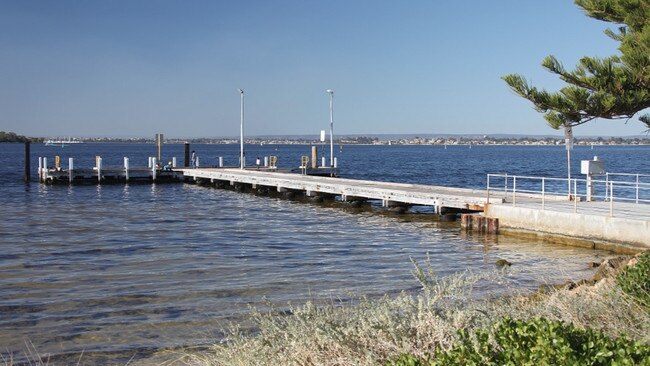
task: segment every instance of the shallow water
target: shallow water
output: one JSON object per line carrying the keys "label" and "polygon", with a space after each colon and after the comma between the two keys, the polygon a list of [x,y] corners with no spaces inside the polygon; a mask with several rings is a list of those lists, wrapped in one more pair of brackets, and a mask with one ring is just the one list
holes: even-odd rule
{"label": "shallow water", "polygon": [[[442,276],[470,269],[475,272],[494,270],[496,260],[503,258],[515,264],[508,279],[513,287],[532,290],[544,282],[557,283],[591,276],[587,263],[606,257],[609,253],[505,237],[484,237],[462,234],[458,223],[442,223],[427,219],[385,215],[366,210],[351,210],[332,205],[317,205],[185,184],[74,186],[48,186],[21,183],[22,145],[0,145],[1,157],[0,183],[4,202],[0,219],[0,348],[20,362],[27,352],[25,342],[31,342],[39,353],[54,355],[53,362],[65,363],[83,354],[102,353],[109,359],[124,362],[160,348],[207,344],[221,337],[221,330],[229,321],[242,322],[251,306],[265,306],[267,300],[274,304],[301,303],[308,299],[344,298],[351,294],[372,296],[417,288],[410,257],[422,262],[428,258],[436,272]],[[563,164],[552,163],[564,150],[529,147],[487,147],[447,154],[439,147],[400,147],[346,146],[338,153],[344,177],[477,187],[484,186],[485,172],[498,172],[496,165],[511,167],[510,174],[530,170],[534,160],[542,165],[535,174],[561,174]],[[117,164],[124,154],[144,162],[153,148],[148,145],[84,145],[53,149],[32,145],[34,162],[39,154],[79,156],[77,166],[89,166],[96,153]],[[288,167],[292,156],[307,155],[305,146],[250,147],[253,155],[278,154]],[[617,158],[648,154],[649,148],[612,148],[601,151],[614,165]],[[199,156],[235,155],[236,146],[197,145]],[[181,157],[182,146],[170,146],[171,154]],[[488,287],[481,289],[487,295],[501,289]]]}

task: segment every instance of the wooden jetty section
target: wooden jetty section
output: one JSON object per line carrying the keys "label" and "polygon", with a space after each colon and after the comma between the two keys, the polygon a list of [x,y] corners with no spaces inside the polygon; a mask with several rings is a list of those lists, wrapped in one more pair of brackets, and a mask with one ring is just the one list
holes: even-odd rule
{"label": "wooden jetty section", "polygon": [[488,198],[485,191],[468,189],[423,185],[372,181],[272,172],[263,170],[224,168],[200,168],[198,169],[181,169],[186,180],[220,182],[232,185],[241,184],[249,185],[253,188],[260,187],[267,187],[282,192],[290,190],[303,192],[307,196],[328,195],[338,196],[343,201],[372,200],[380,200],[383,207],[399,206],[422,205],[435,207],[437,213],[444,213],[446,209],[458,212],[478,212],[483,211]]}
{"label": "wooden jetty section", "polygon": [[133,183],[140,182],[144,183],[181,182],[183,181],[182,171],[174,170],[170,167],[163,169],[157,165],[155,159],[151,159],[151,167],[131,167],[128,158],[124,158],[124,166],[103,166],[102,159],[98,156],[95,167],[89,168],[75,168],[73,159],[71,157],[66,168],[62,168],[56,160],[54,168],[48,168],[46,158],[39,158],[39,166],[38,171],[39,181],[46,184],[88,184]]}

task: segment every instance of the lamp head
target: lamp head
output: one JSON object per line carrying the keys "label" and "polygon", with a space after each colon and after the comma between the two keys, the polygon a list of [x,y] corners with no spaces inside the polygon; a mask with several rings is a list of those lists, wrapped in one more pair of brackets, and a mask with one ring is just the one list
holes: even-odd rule
{"label": "lamp head", "polygon": [[334,91],[330,89],[326,90],[327,93],[333,94]]}
{"label": "lamp head", "polygon": [[238,91],[242,94],[245,92],[241,89],[238,89]]}

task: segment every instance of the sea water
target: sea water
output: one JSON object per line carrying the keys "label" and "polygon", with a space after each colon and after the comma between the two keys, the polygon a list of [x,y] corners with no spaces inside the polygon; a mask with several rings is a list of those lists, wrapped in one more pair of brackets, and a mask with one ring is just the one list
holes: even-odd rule
{"label": "sea water", "polygon": [[[512,287],[530,291],[543,283],[556,283],[590,277],[592,270],[586,264],[607,257],[610,253],[506,237],[483,237],[464,234],[457,223],[444,223],[423,217],[387,215],[371,210],[346,209],[340,205],[316,205],[188,184],[135,184],[129,185],[45,186],[35,181],[23,183],[23,144],[0,144],[0,189],[2,200],[0,215],[0,353],[21,363],[35,350],[42,357],[49,354],[52,363],[76,360],[83,352],[85,360],[126,362],[132,357],[143,357],[158,349],[203,345],[218,341],[229,322],[244,322],[251,306],[299,304],[309,299],[324,300],[418,290],[410,260],[428,261],[440,277],[464,271],[493,271],[498,258],[514,263],[507,277]],[[557,176],[566,176],[566,152],[562,146],[432,146],[334,146],[342,177],[350,178],[485,189],[487,173]],[[105,165],[121,165],[125,155],[133,166],[143,165],[158,152],[152,144],[78,144],[61,147],[32,144],[32,174],[35,178],[37,157],[46,156],[51,163],[58,154],[66,165],[69,157],[75,157],[75,167],[92,167],[96,155],[102,156]],[[579,147],[574,150],[574,176],[579,175],[579,160],[600,156],[609,172],[648,172],[650,147],[598,147],[593,150]],[[277,155],[280,167],[297,167],[302,155],[310,155],[310,145],[246,145],[247,162],[252,165],[257,157]],[[226,165],[238,165],[238,145],[193,145],[203,166],[216,165],[221,155]],[[175,157],[183,164],[183,145],[164,145],[163,162]],[[322,154],[329,162],[329,146],[319,146]],[[488,295],[500,289],[488,287],[481,290]]]}

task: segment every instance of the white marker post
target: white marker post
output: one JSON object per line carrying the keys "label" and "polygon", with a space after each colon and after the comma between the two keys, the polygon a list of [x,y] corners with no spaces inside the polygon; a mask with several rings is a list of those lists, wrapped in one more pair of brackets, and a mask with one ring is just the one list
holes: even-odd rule
{"label": "white marker post", "polygon": [[44,180],[42,179],[43,173],[43,157],[39,157],[38,160],[38,172],[39,182],[41,182]]}
{"label": "white marker post", "polygon": [[102,158],[99,156],[97,156],[96,161],[97,169],[97,173],[98,183],[102,183],[101,182],[102,173],[101,175],[102,168]]}
{"label": "white marker post", "polygon": [[125,177],[125,181],[128,182],[130,178],[129,170],[130,168],[129,159],[128,157],[124,157],[124,163]]}
{"label": "white marker post", "polygon": [[71,156],[69,159],[68,169],[69,179],[69,183],[72,183],[73,181],[74,175],[73,170],[74,172],[74,164],[73,159]]}
{"label": "white marker post", "polygon": [[154,158],[152,158],[152,178],[154,182],[156,181],[157,173],[157,160],[154,156]]}

